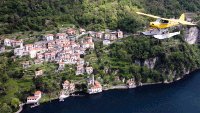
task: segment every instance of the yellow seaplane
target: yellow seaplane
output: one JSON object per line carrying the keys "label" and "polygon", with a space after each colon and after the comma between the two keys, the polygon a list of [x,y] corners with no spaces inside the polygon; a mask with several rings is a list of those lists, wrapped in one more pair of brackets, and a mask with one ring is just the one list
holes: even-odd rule
{"label": "yellow seaplane", "polygon": [[179,19],[171,19],[163,18],[158,16],[150,15],[152,14],[147,14],[140,12],[136,12],[137,14],[153,18],[158,19],[154,22],[150,22],[150,27],[151,29],[147,31],[143,32],[141,32],[145,35],[149,35],[153,36],[158,39],[164,39],[172,37],[176,35],[179,35],[180,33],[180,31],[171,33],[169,33],[169,28],[181,25],[187,25],[192,26],[196,25],[196,24],[189,22],[185,20],[185,14],[182,14]]}

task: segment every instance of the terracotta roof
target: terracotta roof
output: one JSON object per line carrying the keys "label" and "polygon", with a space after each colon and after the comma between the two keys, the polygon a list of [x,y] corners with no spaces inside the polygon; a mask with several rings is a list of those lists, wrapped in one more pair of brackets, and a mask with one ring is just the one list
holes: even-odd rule
{"label": "terracotta roof", "polygon": [[59,64],[66,64],[63,62],[59,62]]}
{"label": "terracotta roof", "polygon": [[42,93],[41,91],[37,91],[33,94],[38,95]]}
{"label": "terracotta roof", "polygon": [[45,36],[55,36],[52,34],[48,34]]}
{"label": "terracotta roof", "polygon": [[24,46],[33,46],[33,44],[27,44]]}
{"label": "terracotta roof", "polygon": [[95,81],[94,84],[94,86],[98,87],[102,87],[100,83],[97,81]]}
{"label": "terracotta roof", "polygon": [[69,82],[70,81],[66,80],[65,79],[64,84],[69,84]]}

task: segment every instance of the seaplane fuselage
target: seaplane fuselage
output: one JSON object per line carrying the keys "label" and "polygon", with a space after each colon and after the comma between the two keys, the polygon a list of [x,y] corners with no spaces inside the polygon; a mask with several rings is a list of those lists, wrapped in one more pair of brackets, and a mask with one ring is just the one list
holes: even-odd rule
{"label": "seaplane fuselage", "polygon": [[[164,29],[169,28],[174,26],[178,26],[180,24],[178,22],[166,20],[158,19],[154,22],[150,22],[150,26],[151,28]],[[174,18],[174,20],[175,20],[175,19]]]}

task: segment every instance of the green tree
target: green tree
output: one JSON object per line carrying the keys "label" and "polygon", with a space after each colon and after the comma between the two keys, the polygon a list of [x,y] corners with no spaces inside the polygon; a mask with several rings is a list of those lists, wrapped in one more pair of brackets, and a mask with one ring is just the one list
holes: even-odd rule
{"label": "green tree", "polygon": [[12,110],[10,106],[5,103],[3,103],[0,107],[0,112],[3,113],[12,113]]}
{"label": "green tree", "polygon": [[17,109],[19,106],[20,102],[18,98],[12,98],[11,102],[11,106],[15,109]]}

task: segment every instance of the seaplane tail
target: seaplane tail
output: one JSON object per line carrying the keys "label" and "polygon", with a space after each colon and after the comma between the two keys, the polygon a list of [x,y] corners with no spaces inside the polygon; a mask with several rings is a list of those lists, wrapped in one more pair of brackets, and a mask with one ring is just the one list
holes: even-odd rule
{"label": "seaplane tail", "polygon": [[179,19],[181,21],[185,21],[185,14],[182,14]]}
{"label": "seaplane tail", "polygon": [[172,37],[180,34],[180,30],[179,32],[170,33],[159,35],[155,35],[153,36],[157,39],[162,39],[171,38]]}
{"label": "seaplane tail", "polygon": [[195,23],[189,22],[185,20],[186,18],[185,14],[182,14],[178,20],[177,22],[183,25],[187,25],[191,26],[198,25]]}

